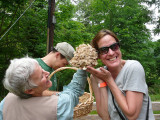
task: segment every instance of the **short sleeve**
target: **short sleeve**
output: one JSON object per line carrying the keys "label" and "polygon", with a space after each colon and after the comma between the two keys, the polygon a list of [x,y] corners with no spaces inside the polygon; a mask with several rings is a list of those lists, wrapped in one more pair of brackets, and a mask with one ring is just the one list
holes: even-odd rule
{"label": "short sleeve", "polygon": [[145,79],[145,73],[143,67],[138,61],[136,61],[132,62],[129,66],[127,66],[125,74],[125,81],[126,81],[123,87],[123,90],[126,91],[132,91],[141,92],[145,94],[146,94],[147,90],[147,87]]}

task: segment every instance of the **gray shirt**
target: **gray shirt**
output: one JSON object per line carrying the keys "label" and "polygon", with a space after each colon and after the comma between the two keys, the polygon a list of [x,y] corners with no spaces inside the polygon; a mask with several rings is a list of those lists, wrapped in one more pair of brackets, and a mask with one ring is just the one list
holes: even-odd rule
{"label": "gray shirt", "polygon": [[[152,109],[152,106],[150,98],[148,94],[148,87],[145,80],[145,74],[144,70],[142,66],[138,61],[132,60],[127,60],[124,66],[118,75],[115,81],[117,85],[124,95],[125,95],[126,91],[133,91],[140,92],[144,94],[143,99],[143,103],[141,111],[137,120],[144,120],[146,119],[146,115],[148,102],[148,96],[149,98],[149,119],[147,120],[155,120]],[[111,120],[121,120],[113,103],[111,93],[109,88],[107,86],[108,94],[108,109],[110,116]],[[114,98],[115,103],[117,106],[120,112],[123,114],[119,107],[118,106]],[[127,118],[125,119],[127,120]]]}

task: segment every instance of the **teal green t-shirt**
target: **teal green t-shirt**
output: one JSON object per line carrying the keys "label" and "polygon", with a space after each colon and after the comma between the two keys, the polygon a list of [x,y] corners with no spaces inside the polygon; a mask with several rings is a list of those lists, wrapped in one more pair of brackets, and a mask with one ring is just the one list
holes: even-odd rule
{"label": "teal green t-shirt", "polygon": [[[43,69],[46,71],[47,71],[51,74],[54,70],[54,69],[50,67],[40,58],[36,58],[36,60],[37,60],[39,64],[42,68]],[[49,88],[49,90],[56,91],[57,89],[57,81],[56,74],[54,74],[51,78],[50,80],[52,81],[52,87]]]}

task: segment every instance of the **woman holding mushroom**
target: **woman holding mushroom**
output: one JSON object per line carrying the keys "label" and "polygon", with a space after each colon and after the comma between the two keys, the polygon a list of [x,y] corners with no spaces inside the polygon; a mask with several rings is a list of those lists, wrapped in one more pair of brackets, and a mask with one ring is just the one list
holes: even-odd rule
{"label": "woman holding mushroom", "polygon": [[87,71],[91,73],[91,77],[92,85],[96,100],[97,110],[98,113],[100,117],[104,120],[110,119],[113,120],[118,120],[122,119],[127,120],[127,119],[132,120],[154,120],[154,119],[151,102],[148,92],[148,88],[145,79],[145,74],[144,70],[142,66],[138,61],[134,60],[122,60],[122,55],[120,49],[120,44],[118,39],[114,33],[108,30],[102,29],[104,30],[99,31],[97,35],[94,38],[91,43],[94,48],[98,51],[98,56],[99,58],[105,66],[98,69],[94,69],[93,67],[87,67]]}

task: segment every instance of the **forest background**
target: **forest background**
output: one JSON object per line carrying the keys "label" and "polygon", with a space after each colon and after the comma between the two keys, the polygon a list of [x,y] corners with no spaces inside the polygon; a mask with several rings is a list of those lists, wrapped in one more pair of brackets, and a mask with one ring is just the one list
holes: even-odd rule
{"label": "forest background", "polygon": [[[75,48],[82,43],[89,44],[97,32],[102,29],[108,29],[114,32],[118,37],[120,39],[121,49],[123,55],[123,59],[131,59],[138,60],[143,66],[145,70],[146,76],[146,80],[149,87],[149,91],[150,95],[160,95],[160,39],[154,42],[151,37],[151,32],[146,26],[146,24],[151,23],[156,25],[153,31],[154,34],[160,34],[160,16],[155,20],[153,16],[153,11],[150,11],[147,7],[143,5],[144,3],[150,6],[154,5],[160,10],[160,0],[71,0],[56,0],[55,9],[56,25],[55,23],[53,46],[60,42],[68,42]],[[48,9],[48,1],[42,0],[0,0],[0,35],[1,39],[0,40],[0,94],[1,98],[6,95],[8,91],[5,90],[2,83],[4,77],[5,71],[9,64],[11,59],[16,58],[22,57],[28,55],[34,58],[42,57],[46,55],[47,47],[47,31]],[[75,71],[71,70],[65,70],[57,73],[58,81],[58,91],[62,91],[62,86],[67,84],[71,81],[72,76]],[[33,1],[32,5],[10,30],[6,35],[5,33],[22,14]],[[103,64],[99,61],[98,67]],[[85,90],[88,91],[88,86]],[[2,37],[5,34],[3,38]]]}

